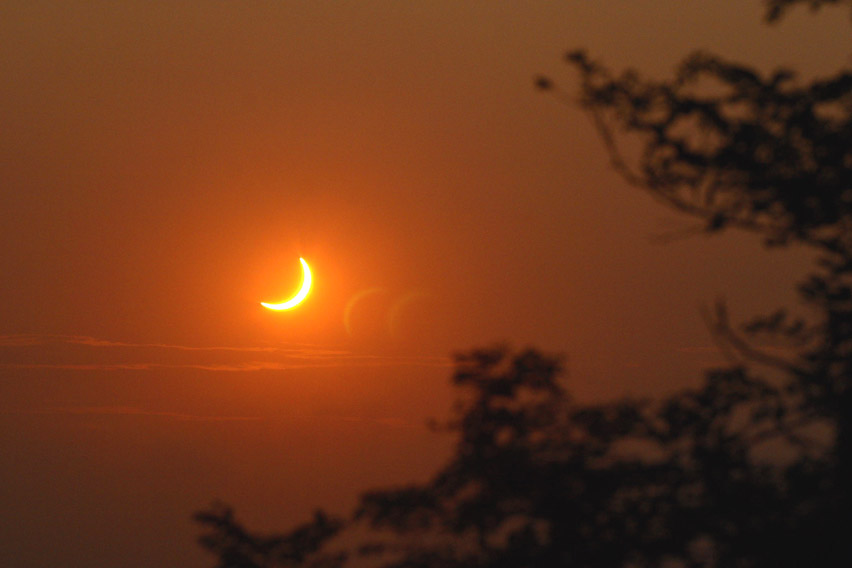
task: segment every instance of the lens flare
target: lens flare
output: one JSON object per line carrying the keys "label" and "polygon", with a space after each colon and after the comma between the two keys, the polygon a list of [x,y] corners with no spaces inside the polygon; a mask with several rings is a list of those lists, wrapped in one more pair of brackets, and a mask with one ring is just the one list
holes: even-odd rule
{"label": "lens flare", "polygon": [[393,337],[397,336],[399,331],[399,322],[400,316],[407,306],[420,299],[428,297],[431,295],[429,291],[422,289],[414,289],[399,298],[391,307],[388,313],[387,320],[387,327],[390,334]]}
{"label": "lens flare", "polygon": [[300,304],[307,296],[311,288],[312,282],[312,275],[309,266],[303,258],[299,258],[303,271],[303,281],[300,290],[291,298],[281,303],[270,303],[260,302],[262,306],[268,309],[279,311],[292,309]]}
{"label": "lens flare", "polygon": [[348,302],[344,310],[343,321],[346,332],[350,337],[353,333],[352,326],[352,315],[353,309],[361,300],[374,295],[387,292],[386,288],[378,287],[371,288],[362,290],[355,294]]}

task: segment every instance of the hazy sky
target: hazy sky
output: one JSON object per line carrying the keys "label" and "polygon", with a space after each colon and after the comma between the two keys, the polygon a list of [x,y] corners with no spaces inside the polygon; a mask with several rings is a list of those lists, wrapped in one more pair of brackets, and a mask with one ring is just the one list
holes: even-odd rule
{"label": "hazy sky", "polygon": [[[560,59],[567,49],[584,47],[616,68],[631,65],[662,78],[692,49],[706,49],[767,68],[787,64],[810,78],[850,62],[848,13],[831,9],[813,18],[801,10],[776,27],[761,24],[761,3],[737,0],[504,2],[412,1],[0,1],[0,274],[0,511],[0,564],[7,566],[205,566],[189,515],[218,498],[232,504],[253,528],[283,529],[320,506],[342,513],[367,488],[425,478],[448,452],[448,439],[426,431],[425,418],[444,416],[454,393],[447,387],[451,352],[502,340],[566,353],[571,389],[582,399],[670,390],[697,381],[702,368],[718,359],[698,309],[723,295],[741,318],[792,300],[791,286],[808,259],[803,252],[766,253],[749,236],[699,237],[660,246],[653,237],[691,226],[615,176],[588,119],[576,108],[534,91],[531,78],[544,71],[571,93],[576,79]],[[304,306],[287,313],[270,313],[257,303],[287,298],[299,285],[299,256],[311,263],[315,287]]]}

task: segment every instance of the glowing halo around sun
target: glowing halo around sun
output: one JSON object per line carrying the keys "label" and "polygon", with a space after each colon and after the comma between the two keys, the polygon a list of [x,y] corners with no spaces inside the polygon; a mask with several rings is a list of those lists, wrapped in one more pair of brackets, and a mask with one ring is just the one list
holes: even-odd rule
{"label": "glowing halo around sun", "polygon": [[291,298],[281,303],[272,303],[260,302],[262,306],[268,309],[278,311],[291,309],[302,303],[307,296],[312,286],[312,276],[310,268],[304,259],[299,258],[303,271],[303,281],[300,290]]}

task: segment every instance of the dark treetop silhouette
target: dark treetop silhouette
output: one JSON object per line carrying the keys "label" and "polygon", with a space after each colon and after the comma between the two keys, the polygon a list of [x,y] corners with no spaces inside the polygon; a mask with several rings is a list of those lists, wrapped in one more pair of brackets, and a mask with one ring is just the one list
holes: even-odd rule
{"label": "dark treetop silhouette", "polygon": [[[623,400],[606,404],[575,404],[560,382],[560,360],[533,350],[514,352],[500,346],[457,355],[453,381],[464,393],[455,416],[444,426],[458,437],[454,457],[426,484],[365,493],[353,515],[343,519],[317,512],[313,520],[282,535],[256,535],[244,529],[226,506],[216,506],[195,516],[205,529],[201,541],[222,567],[319,566],[513,566],[852,566],[852,285],[852,73],[846,71],[802,86],[787,69],[764,77],[749,68],[702,52],[686,58],[672,82],[649,82],[631,70],[616,77],[581,51],[566,56],[581,78],[581,105],[591,114],[616,167],[626,179],[671,206],[701,219],[706,231],[715,232],[734,226],[758,232],[770,247],[802,242],[820,252],[817,264],[798,289],[813,315],[807,319],[793,318],[783,309],[733,329],[721,303],[709,319],[722,347],[732,360],[728,366],[708,371],[702,386],[656,401]],[[840,1],[773,0],[767,3],[767,20],[774,21],[795,3],[817,8]],[[619,153],[618,132],[640,137],[644,150],[634,165]],[[751,346],[760,338],[786,345],[783,357]],[[536,85],[564,96],[549,79],[541,77]]]}

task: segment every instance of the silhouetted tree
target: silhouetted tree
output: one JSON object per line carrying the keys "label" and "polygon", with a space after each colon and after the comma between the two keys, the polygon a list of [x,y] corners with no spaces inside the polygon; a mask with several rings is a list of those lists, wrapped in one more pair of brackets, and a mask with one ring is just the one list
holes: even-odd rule
{"label": "silhouetted tree", "polygon": [[[195,516],[206,530],[201,543],[218,556],[220,567],[314,566],[455,567],[733,566],[738,567],[852,566],[852,211],[852,73],[846,71],[803,85],[786,69],[764,76],[749,68],[702,52],[686,58],[673,81],[650,82],[631,70],[616,76],[579,50],[566,57],[581,76],[581,104],[592,116],[616,168],[626,179],[672,207],[699,218],[709,233],[735,226],[760,233],[769,247],[801,242],[819,251],[819,263],[798,289],[814,315],[800,320],[781,310],[733,328],[721,303],[709,319],[719,340],[734,362],[708,372],[702,386],[659,400],[580,404],[571,399],[560,379],[560,360],[533,350],[514,352],[500,346],[457,355],[453,381],[464,394],[455,416],[444,426],[458,438],[454,455],[428,483],[365,493],[349,518],[332,518],[319,511],[314,520],[283,535],[264,536],[246,532],[227,508],[218,507]],[[767,3],[767,20],[774,21],[795,3],[815,8],[841,0],[773,0]],[[638,136],[643,151],[634,164],[620,154],[618,135]],[[789,345],[783,356],[753,348],[754,339],[764,337]],[[535,80],[539,88],[559,92],[549,77]]]}

